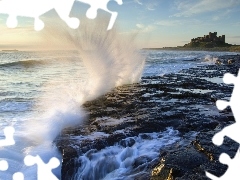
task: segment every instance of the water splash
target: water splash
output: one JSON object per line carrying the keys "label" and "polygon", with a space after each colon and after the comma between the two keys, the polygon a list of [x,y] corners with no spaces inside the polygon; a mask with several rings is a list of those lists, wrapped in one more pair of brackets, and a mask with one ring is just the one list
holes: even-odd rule
{"label": "water splash", "polygon": [[[52,155],[62,158],[56,148],[52,143],[56,137],[60,134],[63,129],[83,123],[87,117],[81,106],[84,102],[92,100],[118,86],[125,84],[138,82],[141,76],[144,64],[144,60],[139,54],[134,45],[133,38],[126,39],[121,36],[116,29],[110,31],[106,31],[106,21],[102,20],[89,24],[81,25],[81,29],[75,30],[69,30],[62,28],[52,26],[51,29],[46,29],[44,36],[48,38],[48,41],[58,41],[60,39],[65,46],[73,47],[77,54],[74,58],[82,61],[85,66],[86,75],[84,81],[80,81],[85,72],[81,70],[73,72],[66,76],[59,74],[59,77],[53,78],[44,85],[42,91],[42,96],[38,99],[34,109],[36,115],[26,120],[23,126],[19,131],[19,137],[16,139],[22,142],[14,151],[20,151],[24,154],[38,155],[47,162]],[[36,168],[29,169],[24,166],[22,169],[25,175],[36,173]],[[60,178],[60,169],[58,168],[55,173]],[[76,65],[73,61],[69,60],[70,65]],[[67,64],[65,59],[64,64]]]}
{"label": "water splash", "polygon": [[[39,102],[36,107],[36,110],[43,111],[44,116],[37,120],[31,120],[27,125],[26,129],[30,129],[31,135],[28,136],[44,141],[48,139],[52,141],[64,128],[78,124],[83,120],[84,114],[80,107],[84,102],[92,100],[118,86],[125,84],[138,82],[140,79],[144,64],[144,58],[140,56],[134,44],[134,38],[127,39],[122,37],[119,33],[116,28],[110,31],[106,31],[107,20],[101,19],[93,23],[86,23],[82,25],[80,29],[74,30],[64,29],[57,31],[53,25],[51,29],[47,29],[45,36],[51,35],[55,32],[51,40],[60,39],[66,44],[73,47],[78,53],[79,61],[82,61],[86,68],[87,73],[86,80],[82,82],[79,82],[70,78],[63,82],[59,83],[59,80],[53,79],[44,86],[47,90],[39,100]],[[36,137],[36,128],[42,127],[41,133],[43,132],[40,137]],[[72,75],[75,79],[83,73],[81,72],[74,72]],[[42,137],[44,133],[47,137]],[[70,60],[69,63],[73,63]]]}
{"label": "water splash", "polygon": [[210,64],[214,64],[218,61],[218,57],[214,57],[210,55],[206,55],[204,59],[204,62],[206,62]]}

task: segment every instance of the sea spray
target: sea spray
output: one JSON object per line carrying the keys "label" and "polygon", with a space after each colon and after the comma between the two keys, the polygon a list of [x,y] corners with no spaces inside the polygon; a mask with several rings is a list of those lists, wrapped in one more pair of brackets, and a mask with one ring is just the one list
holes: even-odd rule
{"label": "sea spray", "polygon": [[218,57],[214,57],[210,55],[206,55],[204,59],[204,62],[211,63],[209,64],[214,64],[218,61]]}
{"label": "sea spray", "polygon": [[[79,124],[84,116],[84,114],[80,107],[84,102],[92,100],[118,86],[125,84],[138,82],[140,79],[144,64],[144,58],[140,56],[135,46],[132,38],[128,39],[123,38],[119,33],[116,28],[110,31],[106,31],[107,21],[102,18],[94,23],[84,23],[79,29],[75,30],[64,29],[58,30],[60,28],[53,26],[45,31],[45,37],[49,36],[52,41],[61,39],[66,44],[73,47],[78,52],[79,60],[83,62],[86,68],[88,74],[84,82],[71,81],[71,79],[64,82],[54,79],[47,83],[44,88],[48,90],[42,96],[36,106],[36,111],[42,111],[44,115],[42,117],[38,117],[39,120],[30,120],[26,127],[27,132],[30,126],[32,134],[29,136],[39,139],[35,137],[36,133],[34,133],[36,128],[43,127],[40,139],[44,140],[47,139],[53,141],[60,132],[63,129],[69,126]],[[82,76],[80,72],[74,72],[70,77]],[[73,63],[70,60],[69,63]]]}
{"label": "sea spray", "polygon": [[[18,151],[24,153],[18,156],[23,157],[28,154],[33,155],[39,155],[47,163],[51,157],[55,156],[60,159],[61,157],[57,149],[53,144],[54,139],[60,134],[63,129],[83,123],[87,116],[81,106],[84,102],[92,100],[118,86],[125,84],[139,82],[144,64],[144,58],[140,56],[137,50],[134,46],[132,39],[124,39],[115,28],[110,31],[106,31],[106,21],[102,20],[94,23],[82,25],[80,29],[74,30],[60,29],[53,26],[44,32],[49,41],[60,39],[66,44],[74,48],[78,53],[77,58],[84,63],[87,73],[85,81],[80,81],[72,80],[71,77],[77,78],[81,79],[82,72],[72,72],[64,79],[60,74],[49,81],[42,87],[42,95],[36,101],[34,108],[37,115],[32,117],[25,121],[23,127],[17,130],[19,135],[16,139],[22,143],[17,143],[17,147],[12,153]],[[31,179],[36,177],[36,167],[30,167],[22,166],[21,170],[27,178],[24,179]],[[60,178],[60,167],[54,173]],[[70,59],[69,64],[75,65]],[[58,62],[61,63],[61,58]],[[66,60],[63,61],[66,65]],[[14,172],[15,168],[11,171]],[[61,70],[64,72],[64,68]]]}
{"label": "sea spray", "polygon": [[65,29],[61,29],[57,31],[57,27],[52,26],[46,30],[46,35],[48,38],[48,34],[53,34],[52,39],[56,40],[57,44],[58,44],[60,40],[64,42],[65,46],[71,47],[79,53],[79,60],[82,60],[87,70],[89,76],[88,79],[88,83],[87,87],[89,94],[88,96],[85,96],[86,100],[95,99],[96,97],[105,93],[114,87],[119,86],[123,84],[134,83],[139,81],[141,76],[144,64],[144,59],[139,53],[134,43],[135,34],[127,36],[119,33],[115,27],[110,31],[106,31],[106,27],[108,22],[105,18],[100,18],[92,23],[86,22],[82,22],[81,27],[76,30]]}

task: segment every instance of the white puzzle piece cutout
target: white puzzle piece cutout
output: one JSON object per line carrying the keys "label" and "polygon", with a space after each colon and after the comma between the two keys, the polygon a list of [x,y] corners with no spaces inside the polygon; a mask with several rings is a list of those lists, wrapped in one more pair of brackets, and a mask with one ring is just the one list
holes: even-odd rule
{"label": "white puzzle piece cutout", "polygon": [[[112,28],[116,20],[118,13],[116,12],[110,11],[107,7],[108,4],[110,0],[76,0],[83,3],[88,4],[91,6],[86,13],[86,16],[90,19],[95,19],[97,17],[97,13],[98,9],[104,10],[105,11],[111,14],[111,16],[108,26],[107,30],[113,29]],[[114,0],[120,5],[122,5],[123,4],[122,0]]]}
{"label": "white puzzle piece cutout", "polygon": [[13,135],[15,131],[15,129],[13,127],[9,126],[7,127],[5,127],[4,130],[5,139],[1,140],[0,141],[0,147],[4,146],[8,146],[16,144],[15,143],[13,136]]}
{"label": "white puzzle piece cutout", "polygon": [[27,155],[24,159],[24,161],[25,165],[30,166],[34,166],[32,165],[37,164],[38,168],[37,173],[38,180],[58,180],[58,178],[52,173],[52,169],[53,169],[57,168],[60,164],[60,162],[57,158],[53,157],[51,158],[47,164],[46,165],[38,155],[36,156]]}
{"label": "white puzzle piece cutout", "polygon": [[19,172],[15,173],[13,175],[13,180],[24,180],[24,177],[23,173]]}
{"label": "white puzzle piece cutout", "polygon": [[239,108],[240,94],[240,74],[239,72],[238,77],[233,76],[232,74],[226,73],[223,79],[224,83],[229,84],[234,84],[232,95],[229,102],[220,100],[218,100],[216,104],[219,110],[223,110],[228,106],[230,106],[235,118],[236,123],[233,124],[226,127],[221,131],[214,136],[212,140],[214,144],[219,146],[222,145],[224,138],[224,136],[227,136],[240,144],[240,138],[239,134],[240,128],[240,112]]}
{"label": "white puzzle piece cutout", "polygon": [[1,160],[0,163],[0,171],[6,171],[8,168],[8,162],[4,160]]}
{"label": "white puzzle piece cutout", "polygon": [[[236,142],[240,144],[240,138],[239,134],[240,130],[240,112],[239,108],[240,100],[240,69],[237,77],[229,73],[226,73],[223,78],[224,83],[229,84],[234,84],[232,95],[229,102],[221,100],[217,100],[216,104],[219,110],[223,110],[228,106],[230,106],[236,122],[224,128],[224,129],[213,136],[212,140],[215,145],[220,146],[222,145],[224,141],[224,137],[226,136],[230,138]],[[206,173],[207,177],[208,177],[214,180],[220,179],[225,180],[231,179],[231,177],[239,177],[240,157],[240,148],[233,159],[231,159],[227,154],[223,153],[221,154],[219,159],[221,163],[226,164],[228,164],[229,167],[225,174],[219,178],[207,172]]]}
{"label": "white puzzle piece cutout", "polygon": [[[13,140],[13,135],[15,131],[13,127],[9,126],[7,127],[5,127],[3,131],[4,133],[5,139],[1,139],[0,142],[0,147],[14,145],[15,143],[14,138]],[[4,160],[1,160],[0,163],[0,171],[6,171],[8,168],[8,162]]]}
{"label": "white puzzle piece cutout", "polygon": [[7,25],[9,28],[13,28],[17,27],[18,22],[17,20],[17,16],[28,17],[34,18],[34,29],[37,31],[41,30],[44,28],[44,24],[42,20],[39,19],[39,15],[40,16],[49,11],[53,9],[55,9],[61,19],[65,21],[70,28],[76,29],[79,25],[79,21],[78,19],[73,17],[69,17],[70,12],[72,8],[74,1],[75,0],[1,0],[0,3],[0,13],[4,14],[8,14],[9,16],[7,20]]}
{"label": "white puzzle piece cutout", "polygon": [[[6,23],[9,28],[13,28],[17,27],[18,23],[17,18],[18,16],[25,17],[29,17],[34,18],[34,28],[37,32],[44,28],[44,23],[39,17],[50,10],[55,9],[61,19],[66,22],[66,23],[70,28],[74,29],[78,28],[80,22],[78,18],[73,17],[69,17],[73,5],[76,0],[0,0],[0,14],[8,14],[9,16]],[[111,18],[107,30],[111,30],[119,13],[111,11],[107,8],[107,5],[110,0],[77,0],[78,1],[90,5],[90,7],[86,14],[89,19],[93,19],[96,18],[98,9],[101,9],[111,14]],[[119,5],[123,4],[122,0],[115,0]]]}
{"label": "white puzzle piece cutout", "polygon": [[[14,180],[24,180],[24,176],[23,173],[19,172],[15,172],[17,173],[14,173],[12,177],[13,179]],[[3,160],[1,161],[0,162],[0,171],[7,171],[8,169],[8,162],[4,160]]]}
{"label": "white puzzle piece cutout", "polygon": [[228,165],[228,168],[225,174],[220,177],[217,177],[215,176],[210,173],[206,172],[206,176],[213,180],[229,180],[234,178],[238,179],[237,176],[239,177],[240,176],[235,174],[239,174],[240,160],[240,152],[238,149],[238,151],[233,159],[230,158],[226,153],[222,153],[219,158],[220,163],[227,165]]}

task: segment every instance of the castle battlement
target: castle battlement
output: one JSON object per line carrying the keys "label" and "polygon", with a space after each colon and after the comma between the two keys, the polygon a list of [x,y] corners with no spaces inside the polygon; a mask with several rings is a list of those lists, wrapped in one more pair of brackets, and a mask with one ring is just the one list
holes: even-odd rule
{"label": "castle battlement", "polygon": [[204,37],[199,37],[191,39],[191,43],[206,42],[216,42],[216,43],[220,42],[225,43],[225,35],[219,36],[218,38],[217,33],[218,32],[211,33],[210,31],[208,35],[204,35]]}

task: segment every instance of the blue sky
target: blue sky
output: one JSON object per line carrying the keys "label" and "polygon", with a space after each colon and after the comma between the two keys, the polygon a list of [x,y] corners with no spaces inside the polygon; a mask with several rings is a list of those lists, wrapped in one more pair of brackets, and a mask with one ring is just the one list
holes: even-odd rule
{"label": "blue sky", "polygon": [[159,47],[183,45],[191,40],[191,38],[202,36],[211,32],[218,32],[218,35],[226,34],[226,42],[234,44],[240,44],[240,0],[133,0],[131,1],[126,1],[125,5],[122,6],[119,14],[119,22],[123,28],[124,26],[124,22],[129,21],[128,26],[123,31],[128,32],[136,30],[140,30],[139,38],[142,40],[142,43],[149,47]]}
{"label": "blue sky", "polygon": [[[108,8],[113,11],[118,11],[118,16],[115,24],[120,28],[119,33],[129,35],[137,33],[137,42],[139,47],[159,47],[183,45],[191,40],[191,38],[202,36],[211,32],[218,32],[218,35],[226,34],[226,42],[233,44],[240,44],[240,20],[239,16],[240,12],[240,0],[123,0],[123,5],[119,6],[116,2],[112,1],[108,4]],[[35,44],[41,41],[40,37],[37,35],[40,33],[33,30],[33,18],[18,18],[19,22],[18,28],[14,29],[8,29],[6,26],[7,15],[0,15],[0,26],[1,30],[0,39],[0,49],[6,47],[24,47],[28,44]],[[75,2],[71,15],[79,17],[81,19],[83,18],[88,6],[78,2]],[[50,12],[43,15],[43,19],[48,18],[56,19],[58,18],[56,14]],[[100,14],[105,12],[99,11]]]}

